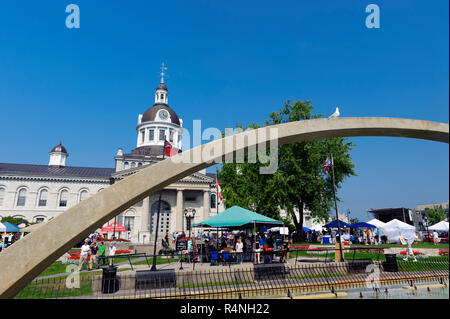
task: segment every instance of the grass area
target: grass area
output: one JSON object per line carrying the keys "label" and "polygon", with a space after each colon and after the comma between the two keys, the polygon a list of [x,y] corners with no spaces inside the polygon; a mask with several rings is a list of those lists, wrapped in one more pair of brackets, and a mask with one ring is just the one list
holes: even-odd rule
{"label": "grass area", "polygon": [[[177,258],[163,258],[157,257],[156,263],[157,265],[162,264],[177,262],[180,260]],[[147,261],[145,260],[140,260],[142,261],[133,262],[132,265],[146,265],[147,263]],[[147,260],[149,265],[152,265],[153,259],[154,258],[149,257]]]}
{"label": "grass area", "polygon": [[[445,249],[449,249],[449,244],[440,244],[434,245],[434,243],[426,242],[417,242],[417,244],[412,245],[412,249],[419,248],[426,248]],[[381,244],[372,246],[368,245],[367,246],[363,244],[354,244],[345,247],[359,246],[364,247],[389,248],[403,248],[407,247],[405,245],[397,244]],[[294,243],[290,246],[333,246],[334,248],[334,244],[329,244],[313,243],[304,242],[300,243]]]}

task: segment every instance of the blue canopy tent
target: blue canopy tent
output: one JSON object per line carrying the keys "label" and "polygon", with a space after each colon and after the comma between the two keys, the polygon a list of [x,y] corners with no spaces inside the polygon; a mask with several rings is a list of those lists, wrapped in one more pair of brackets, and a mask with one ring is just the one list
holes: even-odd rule
{"label": "blue canopy tent", "polygon": [[365,222],[358,222],[360,223],[356,223],[349,226],[349,227],[354,228],[377,228],[376,226]]}
{"label": "blue canopy tent", "polygon": [[[323,226],[325,228],[338,228],[338,225],[337,220],[333,220],[333,221]],[[339,226],[342,228],[346,227],[350,227],[351,225],[340,220],[339,221]]]}
{"label": "blue canopy tent", "polygon": [[312,230],[308,228],[303,226],[303,228],[302,226],[303,231],[308,232],[308,231],[312,231]]}
{"label": "blue canopy tent", "polygon": [[19,232],[20,229],[16,226],[8,222],[2,222],[4,223],[0,223],[0,231],[3,232]]}

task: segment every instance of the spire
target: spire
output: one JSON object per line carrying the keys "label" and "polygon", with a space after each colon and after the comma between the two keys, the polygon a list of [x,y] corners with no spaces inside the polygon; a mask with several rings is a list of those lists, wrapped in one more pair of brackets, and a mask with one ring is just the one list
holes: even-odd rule
{"label": "spire", "polygon": [[162,62],[161,71],[160,76],[161,74],[161,82],[159,83],[164,83],[164,75],[166,74],[165,71],[167,71],[167,68],[164,64],[164,62]]}

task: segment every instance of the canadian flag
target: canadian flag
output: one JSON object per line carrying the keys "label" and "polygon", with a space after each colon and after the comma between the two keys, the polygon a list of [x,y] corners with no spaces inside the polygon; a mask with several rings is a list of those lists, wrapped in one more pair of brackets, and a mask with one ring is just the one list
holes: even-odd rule
{"label": "canadian flag", "polygon": [[216,179],[216,183],[217,193],[220,200],[221,202],[223,199],[223,198],[221,194],[221,190],[219,182],[217,178]]}
{"label": "canadian flag", "polygon": [[334,165],[333,162],[333,158],[331,152],[329,156],[330,157],[328,157],[323,165],[324,169],[324,172],[326,175],[329,171],[331,166]]}
{"label": "canadian flag", "polygon": [[165,140],[164,145],[164,149],[165,155],[171,157],[169,156],[173,156],[177,154],[177,153],[173,148],[173,147],[169,142]]}

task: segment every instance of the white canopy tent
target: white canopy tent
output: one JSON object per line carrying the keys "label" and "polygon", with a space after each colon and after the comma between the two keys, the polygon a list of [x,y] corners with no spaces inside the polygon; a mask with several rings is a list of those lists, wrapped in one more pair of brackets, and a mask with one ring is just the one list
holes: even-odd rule
{"label": "white canopy tent", "polygon": [[375,218],[371,220],[366,223],[376,226],[377,228],[381,228],[385,225],[387,224],[383,222]]}
{"label": "white canopy tent", "polygon": [[401,245],[400,237],[402,237],[411,244],[415,241],[415,227],[411,225],[407,224],[396,219],[393,219],[380,228],[380,236],[386,236],[388,241],[392,243],[400,243]]}
{"label": "white canopy tent", "polygon": [[448,233],[449,229],[449,223],[445,221],[442,221],[432,226],[428,227],[429,230],[431,230],[439,232],[444,232]]}

